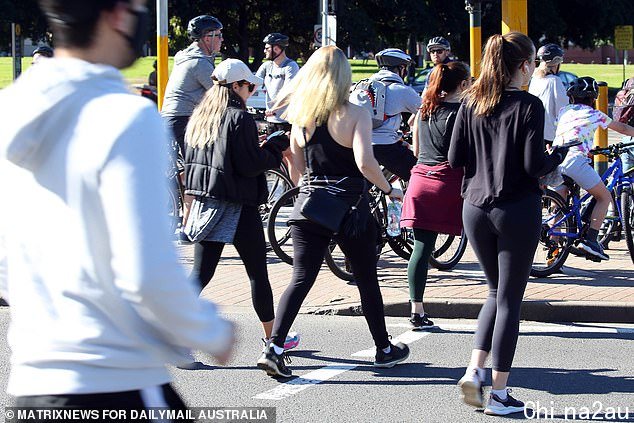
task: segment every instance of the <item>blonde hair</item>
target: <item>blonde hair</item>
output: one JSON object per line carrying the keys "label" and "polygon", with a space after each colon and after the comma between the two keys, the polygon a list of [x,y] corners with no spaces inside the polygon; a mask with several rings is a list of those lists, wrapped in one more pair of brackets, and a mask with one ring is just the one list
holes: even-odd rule
{"label": "blonde hair", "polygon": [[524,61],[534,60],[535,48],[530,38],[520,32],[510,32],[504,35],[497,34],[490,37],[485,45],[480,76],[466,93],[467,106],[474,109],[475,116],[489,116],[501,100],[503,92],[517,72]]}
{"label": "blonde hair", "polygon": [[544,61],[541,61],[539,65],[536,69],[534,74],[539,78],[543,78],[551,74],[556,74],[557,67],[560,66],[560,63],[548,63]]}
{"label": "blonde hair", "polygon": [[315,51],[291,82],[285,85],[274,108],[288,106],[286,110],[281,117],[294,125],[305,127],[314,122],[321,126],[326,122],[331,112],[346,104],[348,100],[350,88],[352,84],[352,77],[350,65],[344,53],[335,46],[325,46]]}
{"label": "blonde hair", "polygon": [[216,140],[223,115],[229,105],[230,99],[235,96],[229,85],[220,85],[215,83],[205,94],[202,100],[195,108],[187,124],[185,135],[185,142],[189,145],[195,148],[203,148],[210,145]]}

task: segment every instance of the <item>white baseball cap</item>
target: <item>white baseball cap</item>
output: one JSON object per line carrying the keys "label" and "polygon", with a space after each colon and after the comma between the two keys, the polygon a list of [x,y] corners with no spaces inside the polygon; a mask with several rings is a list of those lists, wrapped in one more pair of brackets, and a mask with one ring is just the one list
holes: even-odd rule
{"label": "white baseball cap", "polygon": [[219,84],[229,84],[234,82],[243,81],[243,80],[256,85],[263,85],[263,79],[253,74],[246,64],[240,60],[231,58],[223,61],[217,65],[212,74],[212,78]]}

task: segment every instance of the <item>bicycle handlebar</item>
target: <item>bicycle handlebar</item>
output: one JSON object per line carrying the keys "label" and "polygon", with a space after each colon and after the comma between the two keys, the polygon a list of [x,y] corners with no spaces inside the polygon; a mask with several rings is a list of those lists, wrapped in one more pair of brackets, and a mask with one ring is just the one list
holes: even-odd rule
{"label": "bicycle handlebar", "polygon": [[634,141],[630,142],[621,142],[611,145],[607,147],[600,148],[596,148],[589,151],[589,153],[594,155],[601,154],[609,156],[616,156],[620,154],[622,149],[627,147],[634,146]]}

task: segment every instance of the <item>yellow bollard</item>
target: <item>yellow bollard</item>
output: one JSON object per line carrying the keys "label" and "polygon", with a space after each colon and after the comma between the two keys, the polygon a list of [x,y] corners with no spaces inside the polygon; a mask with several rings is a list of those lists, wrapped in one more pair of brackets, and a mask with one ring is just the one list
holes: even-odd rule
{"label": "yellow bollard", "polygon": [[468,1],[466,3],[466,10],[468,11],[470,18],[470,63],[472,76],[477,78],[480,73],[481,57],[482,51],[481,28],[481,1]]}
{"label": "yellow bollard", "polygon": [[163,102],[169,74],[168,67],[168,9],[167,0],[157,0],[157,83],[158,109],[161,110]]}
{"label": "yellow bollard", "polygon": [[502,0],[502,34],[505,34],[509,32],[516,31],[526,34],[528,33],[527,2],[527,0]]}
{"label": "yellow bollard", "polygon": [[[596,81],[599,88],[599,95],[595,104],[597,109],[606,114],[608,113],[608,83],[601,81]],[[598,128],[595,133],[594,146],[600,148],[608,147],[608,138],[607,129]],[[607,170],[608,164],[608,158],[604,155],[594,155],[594,169],[601,175]]]}

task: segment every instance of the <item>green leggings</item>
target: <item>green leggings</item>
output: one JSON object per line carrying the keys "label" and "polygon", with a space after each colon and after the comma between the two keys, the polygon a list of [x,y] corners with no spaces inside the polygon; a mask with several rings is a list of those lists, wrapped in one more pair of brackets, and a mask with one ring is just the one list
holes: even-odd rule
{"label": "green leggings", "polygon": [[409,261],[407,270],[410,299],[413,302],[422,302],[427,279],[429,260],[434,250],[435,243],[438,233],[422,229],[413,228],[414,238],[414,247]]}

